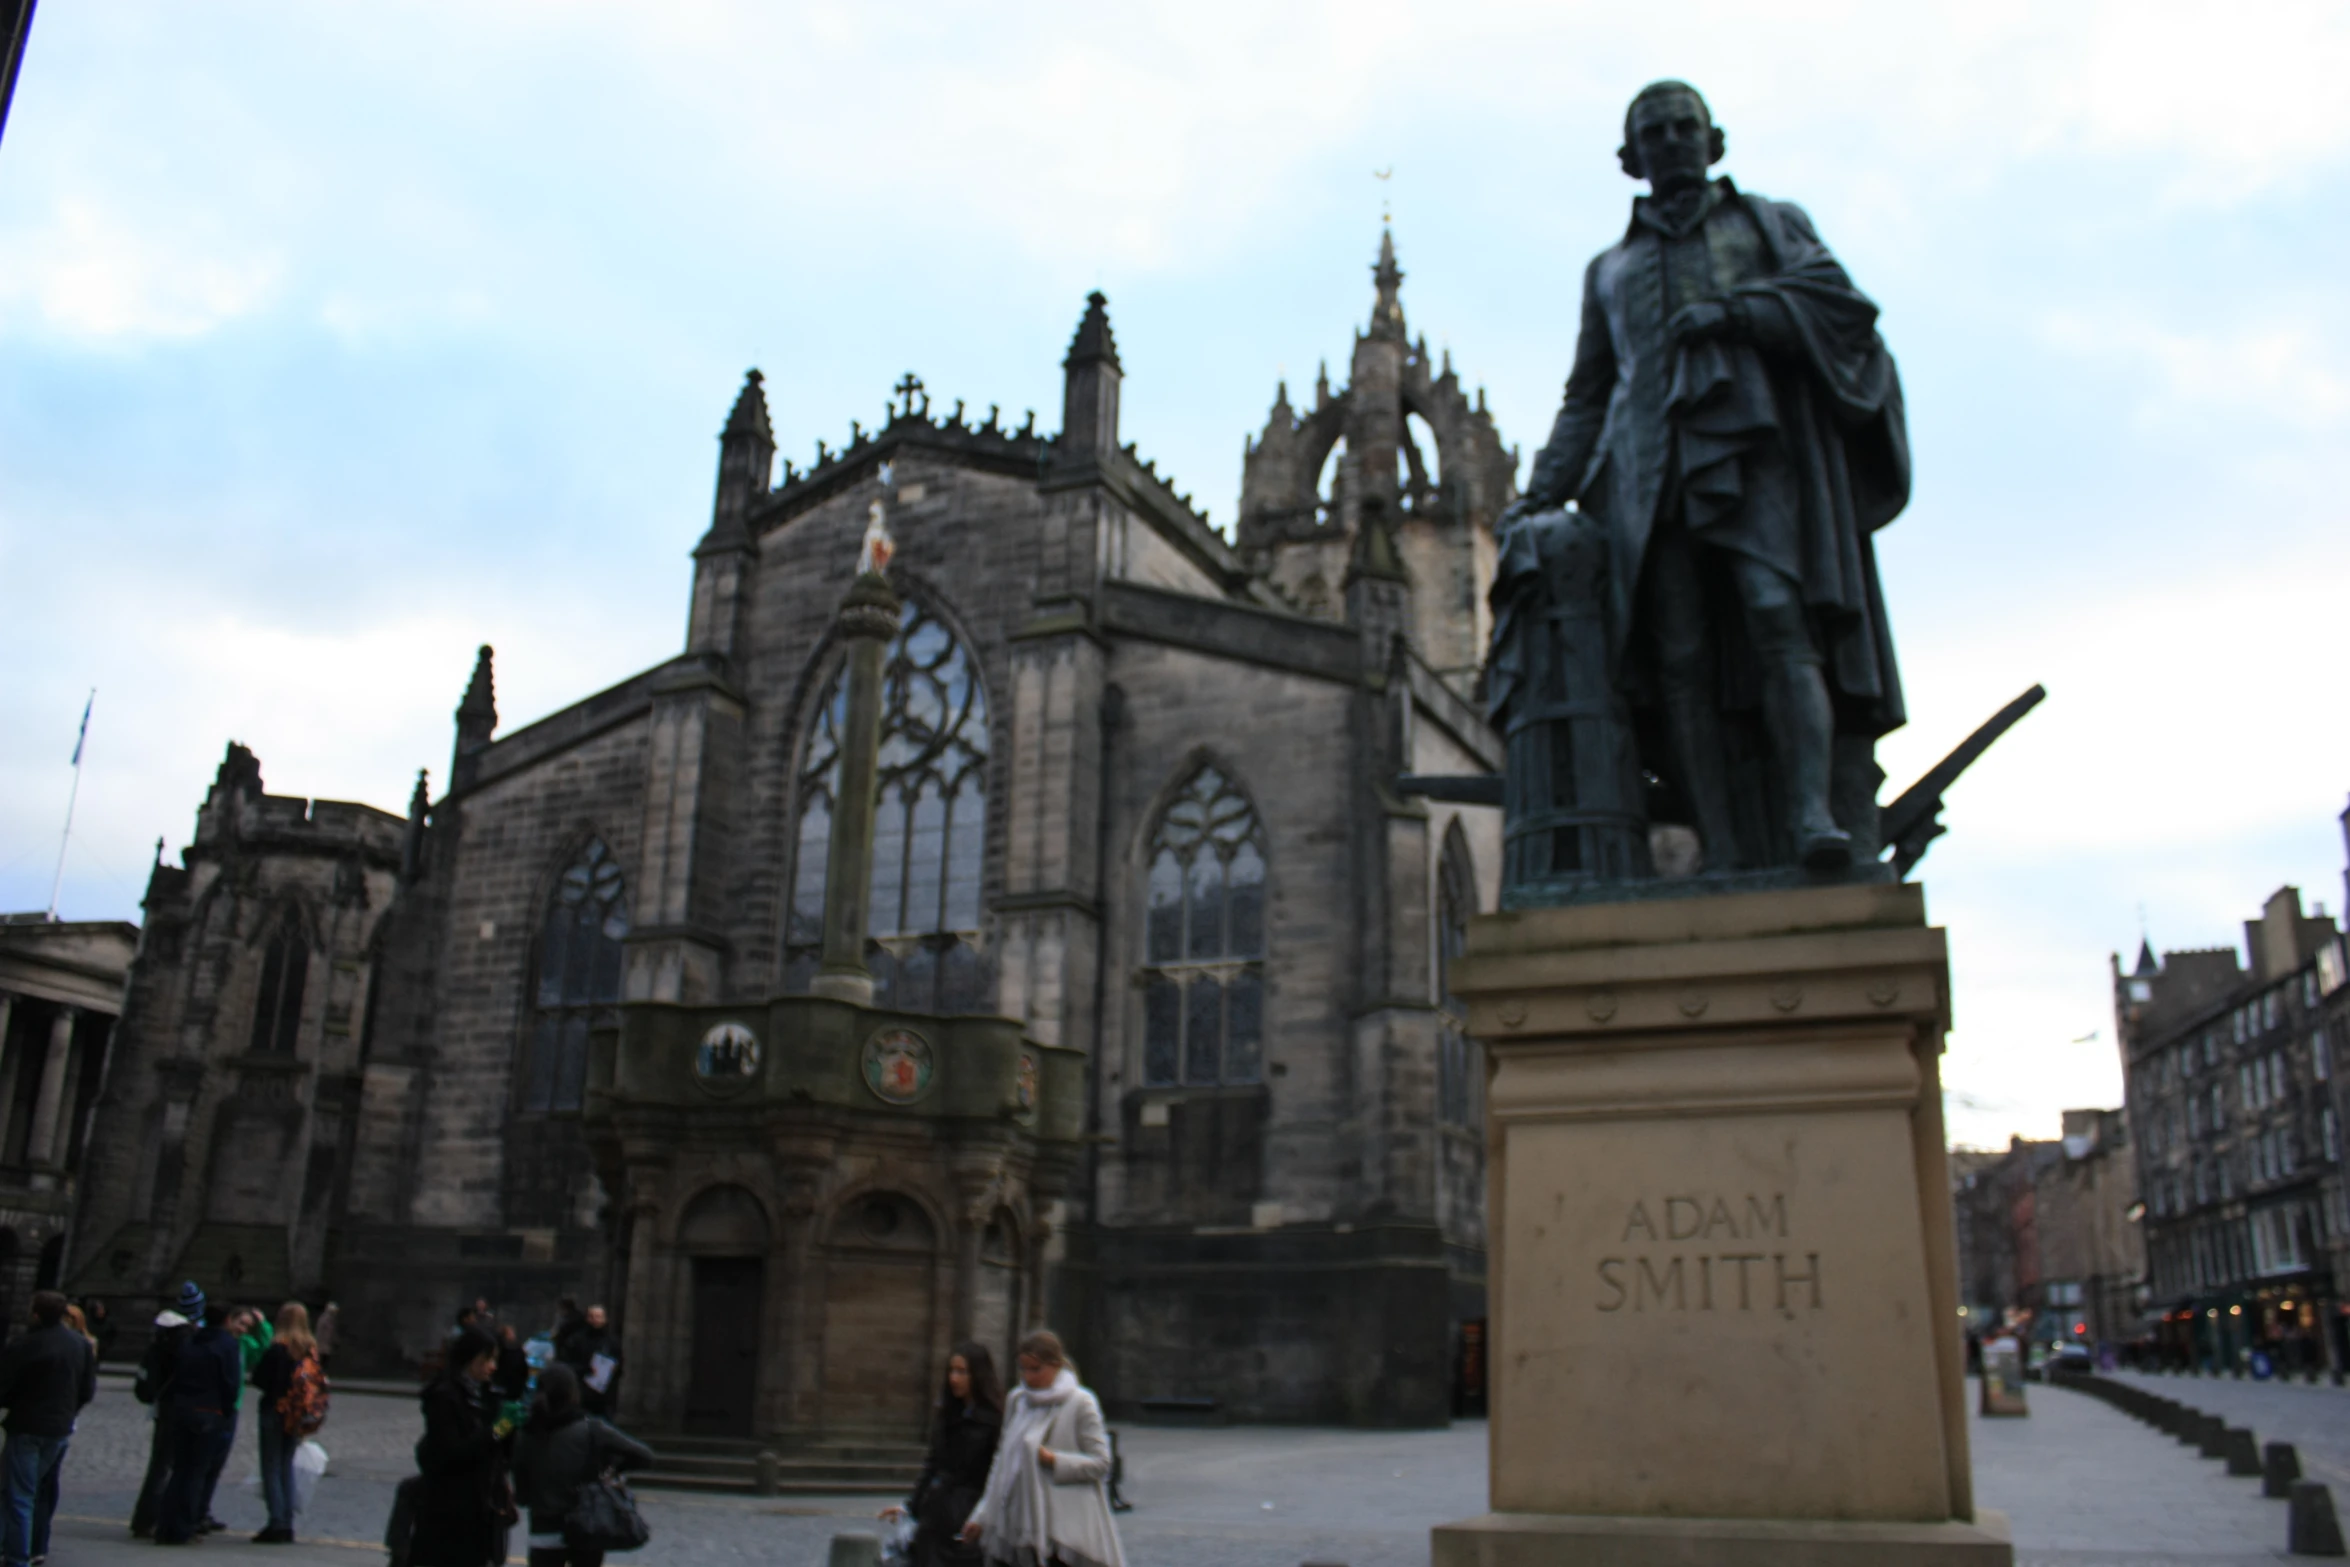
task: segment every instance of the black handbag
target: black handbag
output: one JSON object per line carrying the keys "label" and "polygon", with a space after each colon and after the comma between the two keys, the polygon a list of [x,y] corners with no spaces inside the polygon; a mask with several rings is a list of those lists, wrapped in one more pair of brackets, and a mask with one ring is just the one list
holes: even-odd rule
{"label": "black handbag", "polygon": [[599,1477],[580,1483],[562,1529],[566,1543],[571,1549],[624,1553],[643,1547],[650,1539],[650,1529],[642,1516],[625,1481],[615,1472],[608,1470]]}

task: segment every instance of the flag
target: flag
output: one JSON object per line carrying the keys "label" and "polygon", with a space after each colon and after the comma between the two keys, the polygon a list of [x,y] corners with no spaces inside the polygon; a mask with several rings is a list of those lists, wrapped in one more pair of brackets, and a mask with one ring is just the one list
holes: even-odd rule
{"label": "flag", "polygon": [[94,688],[85,704],[85,710],[82,716],[70,765],[78,768],[81,762],[83,749],[91,714],[91,709],[94,704]]}

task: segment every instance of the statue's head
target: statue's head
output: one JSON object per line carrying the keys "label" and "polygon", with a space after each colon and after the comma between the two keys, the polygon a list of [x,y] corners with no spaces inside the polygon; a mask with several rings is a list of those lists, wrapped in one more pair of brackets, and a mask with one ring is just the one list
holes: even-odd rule
{"label": "statue's head", "polygon": [[1714,123],[1704,97],[1686,82],[1667,79],[1650,84],[1637,94],[1626,111],[1623,144],[1619,149],[1620,164],[1628,177],[1647,180],[1655,191],[1701,182],[1707,169],[1725,155],[1726,137]]}

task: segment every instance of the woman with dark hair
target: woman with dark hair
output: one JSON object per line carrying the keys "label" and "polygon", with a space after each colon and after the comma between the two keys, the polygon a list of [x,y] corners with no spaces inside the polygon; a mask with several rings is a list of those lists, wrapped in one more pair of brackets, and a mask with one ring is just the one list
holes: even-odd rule
{"label": "woman with dark hair", "polygon": [[582,1408],[581,1384],[573,1369],[557,1363],[540,1371],[538,1392],[517,1445],[514,1468],[518,1498],[529,1510],[529,1567],[601,1567],[603,1550],[567,1546],[564,1531],[570,1510],[581,1485],[610,1469],[623,1470],[650,1464],[654,1456],[650,1449]]}
{"label": "woman with dark hair", "polygon": [[988,1563],[1022,1567],[1126,1567],[1105,1487],[1112,1457],[1097,1397],[1078,1383],[1075,1368],[1059,1336],[1039,1328],[1019,1341],[1016,1362],[1020,1380],[1007,1405],[1001,1442],[980,1500],[961,1530],[964,1541],[981,1545]]}
{"label": "woman with dark hair", "polygon": [[486,1333],[468,1325],[448,1341],[444,1371],[425,1388],[421,1400],[426,1431],[414,1448],[421,1479],[409,1555],[410,1567],[491,1567],[504,1561],[507,1531],[515,1517],[503,1467],[501,1442],[506,1433],[492,1380],[497,1368],[497,1345]]}
{"label": "woman with dark hair", "polygon": [[984,1489],[1000,1436],[1004,1391],[988,1350],[974,1341],[957,1345],[948,1361],[926,1464],[907,1504],[883,1510],[882,1519],[891,1521],[911,1512],[918,1528],[910,1555],[912,1567],[976,1567],[980,1553],[961,1539],[962,1528]]}

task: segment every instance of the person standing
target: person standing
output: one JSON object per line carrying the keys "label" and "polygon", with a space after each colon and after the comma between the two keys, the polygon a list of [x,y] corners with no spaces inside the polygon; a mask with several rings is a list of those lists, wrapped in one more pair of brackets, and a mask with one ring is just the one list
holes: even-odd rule
{"label": "person standing", "polygon": [[134,1537],[152,1537],[171,1472],[172,1422],[167,1418],[168,1400],[181,1349],[202,1316],[204,1303],[201,1290],[191,1281],[183,1284],[177,1298],[178,1309],[167,1307],[155,1317],[150,1340],[133,1385],[134,1398],[149,1407],[150,1430],[149,1460],[129,1526]]}
{"label": "person standing", "polygon": [[579,1331],[571,1337],[562,1358],[574,1371],[582,1384],[582,1404],[588,1413],[603,1418],[616,1406],[618,1381],[622,1368],[622,1353],[617,1335],[611,1331],[605,1306],[589,1305]]}
{"label": "person standing", "polygon": [[322,1368],[331,1364],[339,1329],[339,1303],[328,1300],[314,1322],[313,1334],[316,1344],[316,1349]]}
{"label": "person standing", "polygon": [[4,1499],[4,1515],[0,1515],[0,1560],[7,1567],[22,1567],[46,1556],[57,1496],[55,1481],[78,1413],[95,1395],[95,1354],[87,1338],[66,1322],[68,1302],[60,1292],[42,1289],[31,1298],[33,1329],[0,1349],[0,1406],[5,1406],[5,1446],[0,1448],[0,1499]]}
{"label": "person standing", "polygon": [[195,1311],[203,1320],[181,1347],[162,1418],[171,1424],[171,1472],[154,1535],[158,1544],[184,1545],[210,1529],[209,1498],[234,1436],[234,1413],[244,1369],[239,1344],[227,1327],[231,1313],[224,1303],[208,1303],[192,1282],[182,1290],[183,1310],[192,1293]]}
{"label": "person standing", "polygon": [[926,1463],[907,1504],[883,1510],[882,1519],[889,1522],[911,1512],[917,1530],[910,1555],[913,1567],[975,1567],[980,1553],[962,1540],[961,1533],[986,1485],[1000,1440],[1005,1392],[986,1348],[974,1342],[965,1342],[950,1355]]}
{"label": "person standing", "polygon": [[557,1364],[546,1369],[517,1446],[513,1467],[518,1501],[529,1508],[528,1567],[602,1567],[602,1549],[573,1547],[566,1542],[565,1527],[580,1486],[608,1471],[648,1466],[655,1456],[649,1448],[582,1408],[580,1382],[571,1368]]}
{"label": "person standing", "polygon": [[1096,1395],[1080,1386],[1061,1340],[1051,1331],[1037,1330],[1019,1341],[1017,1363],[1021,1385],[1012,1392],[1004,1418],[1002,1436],[981,1497],[962,1530],[963,1541],[982,1545],[986,1560],[1024,1567],[1124,1567],[1124,1558],[1104,1486],[1112,1462],[1106,1428]]}
{"label": "person standing", "polygon": [[514,1515],[502,1463],[502,1440],[509,1432],[494,1412],[497,1346],[486,1334],[468,1327],[449,1342],[444,1370],[425,1389],[421,1398],[425,1429],[414,1450],[421,1478],[408,1557],[411,1567],[485,1567],[504,1562],[506,1534]]}
{"label": "person standing", "polygon": [[262,1490],[269,1517],[264,1529],[253,1537],[255,1543],[276,1544],[294,1542],[293,1459],[307,1432],[301,1428],[300,1412],[288,1401],[299,1380],[314,1387],[323,1381],[306,1306],[294,1300],[281,1306],[271,1341],[258,1360],[249,1380],[257,1392],[256,1427]]}

